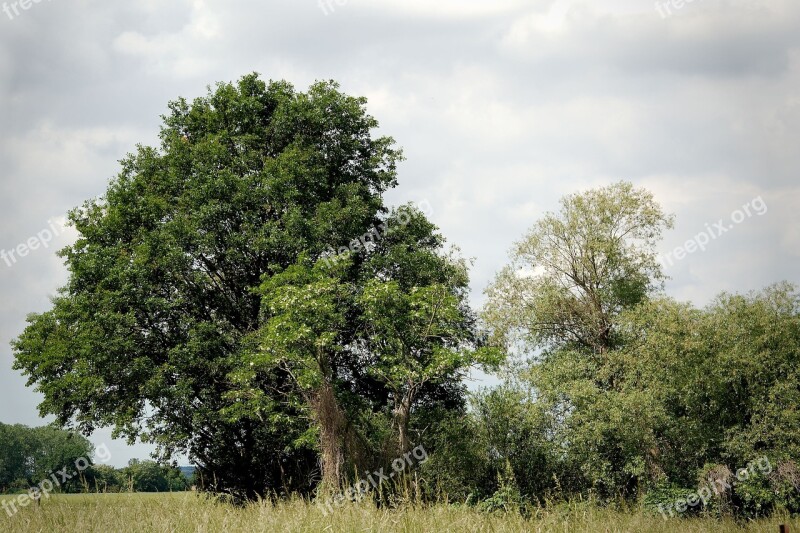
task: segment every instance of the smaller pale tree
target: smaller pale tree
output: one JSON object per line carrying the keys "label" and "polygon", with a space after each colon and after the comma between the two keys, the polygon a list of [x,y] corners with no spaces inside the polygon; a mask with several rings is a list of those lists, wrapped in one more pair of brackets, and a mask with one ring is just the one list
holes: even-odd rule
{"label": "smaller pale tree", "polygon": [[444,239],[422,212],[407,204],[390,213],[386,220],[387,227],[392,229],[370,251],[360,268],[358,293],[355,302],[359,324],[351,348],[368,381],[373,381],[386,391],[396,442],[385,449],[397,448],[399,453],[406,453],[411,445],[411,432],[415,424],[423,420],[425,407],[430,407],[434,397],[456,399],[463,396],[462,381],[470,368],[478,364],[492,370],[498,366],[503,354],[486,346],[475,316],[468,303],[469,280],[467,263],[454,249],[449,252],[444,249]]}
{"label": "smaller pale tree", "polygon": [[630,183],[620,182],[613,185],[562,198],[560,213],[545,215],[513,249],[511,264],[502,270],[487,291],[488,301],[483,315],[499,341],[508,342],[518,337],[534,349],[572,348],[585,353],[603,354],[615,345],[615,320],[621,311],[635,306],[663,284],[664,278],[654,249],[664,229],[672,227],[672,217],[665,214],[648,190],[633,187]]}
{"label": "smaller pale tree", "polygon": [[481,346],[476,334],[474,320],[464,300],[465,294],[461,289],[467,276],[464,262],[441,256],[442,271],[450,271],[450,284],[436,283],[405,288],[398,281],[370,280],[358,298],[358,304],[363,311],[364,328],[367,333],[364,343],[374,358],[366,370],[374,379],[384,384],[391,394],[393,405],[393,420],[397,433],[399,452],[404,454],[411,447],[409,428],[413,406],[426,385],[461,381],[469,369],[476,365],[496,367],[502,357],[498,351]]}
{"label": "smaller pale tree", "polygon": [[[264,373],[281,372],[291,380],[294,389],[303,399],[298,409],[308,411],[312,422],[311,431],[318,432],[322,471],[322,486],[327,489],[337,488],[342,478],[342,470],[347,457],[344,448],[345,415],[337,399],[336,386],[338,360],[345,342],[346,313],[352,300],[352,285],[342,282],[331,272],[331,268],[322,261],[314,265],[306,257],[281,273],[266,279],[259,289],[262,299],[262,308],[266,318],[264,326],[249,339],[250,349],[243,354],[238,370],[231,375],[237,388],[227,396],[242,409],[268,413],[272,411],[273,395],[254,385],[259,372]],[[295,396],[290,393],[285,395],[288,402],[295,403]],[[332,268],[346,268],[345,262]]]}
{"label": "smaller pale tree", "polygon": [[[546,214],[513,249],[511,264],[502,270],[487,291],[488,301],[482,314],[498,345],[519,347],[532,358],[529,369],[521,374],[535,390],[537,407],[549,417],[556,449],[580,470],[593,487],[605,494],[634,491],[638,479],[647,467],[647,449],[655,447],[651,430],[661,415],[647,394],[621,392],[627,363],[619,350],[623,340],[622,315],[647,301],[663,284],[664,277],[654,249],[664,229],[672,227],[672,217],[665,214],[649,192],[623,182],[563,198],[559,212]],[[623,427],[618,420],[627,420]]]}
{"label": "smaller pale tree", "polygon": [[236,362],[237,371],[231,374],[232,390],[227,396],[230,403],[227,414],[233,419],[276,416],[275,399],[282,393],[291,410],[308,413],[309,430],[302,440],[320,446],[323,490],[338,486],[351,467],[357,471],[364,467],[363,434],[358,433],[359,408],[375,414],[390,408],[396,434],[383,450],[406,452],[410,449],[409,429],[415,407],[428,406],[432,397],[459,398],[460,383],[469,368],[476,364],[497,365],[499,351],[482,348],[474,314],[467,303],[468,275],[465,261],[442,252],[442,239],[422,213],[407,206],[388,214],[382,237],[359,252],[334,261],[304,257],[283,272],[264,279],[258,291],[262,300],[263,326],[245,342],[247,348]]}

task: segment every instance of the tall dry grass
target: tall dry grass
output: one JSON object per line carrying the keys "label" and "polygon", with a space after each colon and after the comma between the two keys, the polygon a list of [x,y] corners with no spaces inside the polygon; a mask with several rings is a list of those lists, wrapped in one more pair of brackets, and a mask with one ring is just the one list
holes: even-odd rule
{"label": "tall dry grass", "polygon": [[54,495],[39,508],[29,506],[12,517],[0,514],[0,531],[9,533],[24,532],[138,533],[161,532],[179,533],[202,532],[382,532],[490,532],[494,533],[529,532],[646,532],[651,533],[738,531],[777,533],[779,523],[787,523],[792,531],[800,531],[800,520],[790,520],[784,517],[745,523],[707,519],[664,520],[660,517],[637,511],[624,512],[602,509],[588,505],[565,505],[539,511],[528,520],[517,514],[484,514],[469,508],[441,505],[427,507],[410,504],[398,510],[378,509],[371,503],[347,504],[326,517],[319,506],[300,500],[279,503],[259,502],[242,508],[216,502],[192,493],[174,494],[128,494]]}

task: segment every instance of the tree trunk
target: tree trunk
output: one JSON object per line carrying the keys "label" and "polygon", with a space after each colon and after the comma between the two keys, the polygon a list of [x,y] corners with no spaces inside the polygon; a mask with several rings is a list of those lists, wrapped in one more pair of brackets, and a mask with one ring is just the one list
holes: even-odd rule
{"label": "tree trunk", "polygon": [[398,429],[398,433],[399,455],[406,453],[411,447],[408,429],[410,418],[410,414],[412,399],[407,393],[396,405],[394,412],[395,418],[395,423]]}
{"label": "tree trunk", "polygon": [[344,461],[342,436],[344,418],[337,401],[333,387],[329,382],[325,382],[320,389],[316,391],[313,399],[314,415],[319,428],[320,434],[322,485],[323,490],[330,490],[334,491],[339,489]]}

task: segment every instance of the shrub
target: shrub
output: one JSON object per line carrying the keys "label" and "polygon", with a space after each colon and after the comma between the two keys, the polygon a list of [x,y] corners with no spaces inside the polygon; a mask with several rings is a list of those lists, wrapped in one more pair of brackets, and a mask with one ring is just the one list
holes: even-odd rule
{"label": "shrub", "polygon": [[[643,500],[643,504],[646,510],[663,515],[667,517],[680,516],[690,516],[699,514],[704,507],[703,501],[699,499],[698,492],[696,489],[677,487],[673,485],[661,484],[648,491]],[[696,505],[691,505],[691,501],[696,501]],[[686,504],[682,506],[682,502]]]}

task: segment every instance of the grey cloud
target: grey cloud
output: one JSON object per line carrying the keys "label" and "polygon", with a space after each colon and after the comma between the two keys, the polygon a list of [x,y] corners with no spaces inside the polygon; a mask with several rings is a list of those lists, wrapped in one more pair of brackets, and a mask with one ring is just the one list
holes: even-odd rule
{"label": "grey cloud", "polygon": [[[134,2],[71,1],[42,2],[13,21],[0,18],[0,234],[0,249],[11,249],[45,227],[49,219],[100,193],[118,169],[117,161],[138,142],[153,144],[168,100],[205,93],[205,86],[256,70],[271,78],[287,78],[302,89],[315,79],[337,79],[347,92],[372,96],[370,110],[405,149],[409,160],[401,166],[400,187],[388,195],[392,204],[428,199],[444,235],[477,262],[473,271],[473,301],[480,303],[484,286],[506,261],[506,251],[544,211],[556,209],[560,195],[626,178],[652,189],[661,203],[678,215],[679,226],[665,238],[664,251],[681,244],[698,230],[760,193],[769,204],[770,212],[741,226],[701,254],[694,254],[670,269],[669,294],[703,303],[720,290],[751,290],[783,278],[798,282],[797,223],[800,117],[800,7],[785,0],[722,2],[698,0],[664,21],[649,2],[593,2],[507,2],[486,12],[487,2],[446,0],[426,9],[422,0],[350,1],[325,17],[315,0]],[[48,308],[48,299],[67,278],[52,248],[35,252],[10,269],[0,262],[0,365],[0,421],[39,424],[35,409],[38,398],[11,367],[9,341],[21,331],[26,313]],[[119,457],[145,454],[147,449],[118,447]]]}

